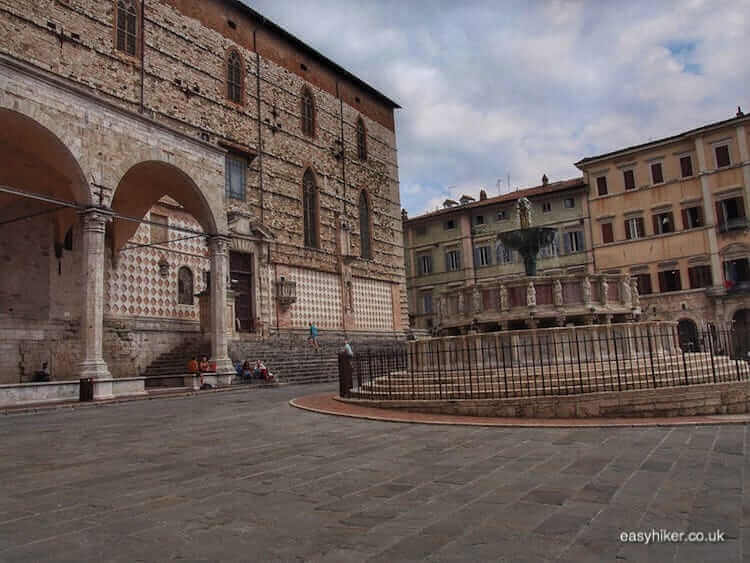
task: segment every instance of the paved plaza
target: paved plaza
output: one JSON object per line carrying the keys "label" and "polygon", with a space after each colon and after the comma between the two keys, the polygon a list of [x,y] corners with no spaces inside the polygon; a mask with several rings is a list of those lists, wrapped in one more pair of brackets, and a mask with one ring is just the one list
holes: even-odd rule
{"label": "paved plaza", "polygon": [[[750,498],[747,494],[746,429],[745,425],[597,429],[501,428],[400,424],[327,416],[289,407],[289,398],[334,389],[330,385],[255,389],[0,417],[3,449],[0,461],[0,562],[17,561],[461,561],[731,561],[750,560]],[[689,543],[628,544],[618,541],[621,532],[655,530],[724,532],[724,543]]]}

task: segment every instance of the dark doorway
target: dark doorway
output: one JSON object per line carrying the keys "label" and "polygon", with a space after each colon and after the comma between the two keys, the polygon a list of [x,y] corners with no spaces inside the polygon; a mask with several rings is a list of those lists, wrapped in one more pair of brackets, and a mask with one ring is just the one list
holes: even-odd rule
{"label": "dark doorway", "polygon": [[746,309],[740,309],[733,314],[734,327],[734,347],[735,357],[744,359],[748,359],[748,354],[750,351],[750,310]]}
{"label": "dark doorway", "polygon": [[678,332],[680,348],[685,352],[696,352],[700,350],[697,325],[691,319],[681,319],[678,323]]}
{"label": "dark doorway", "polygon": [[240,332],[255,332],[255,300],[253,284],[253,255],[249,254],[234,252],[230,252],[230,277],[232,281],[231,287],[235,292],[235,305],[236,329]]}

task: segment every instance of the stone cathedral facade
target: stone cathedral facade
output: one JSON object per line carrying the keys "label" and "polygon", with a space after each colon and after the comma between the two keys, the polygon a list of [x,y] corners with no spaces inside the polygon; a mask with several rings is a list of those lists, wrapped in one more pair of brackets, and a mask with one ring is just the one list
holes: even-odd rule
{"label": "stone cathedral facade", "polygon": [[[23,383],[42,361],[50,361],[57,380],[88,375],[102,379],[136,376],[157,356],[203,330],[219,369],[229,369],[228,345],[233,339],[301,332],[313,321],[323,329],[357,335],[404,336],[407,314],[394,113],[399,105],[258,13],[234,0],[0,0],[0,327],[0,383]],[[106,397],[109,388],[100,385],[96,395]]]}

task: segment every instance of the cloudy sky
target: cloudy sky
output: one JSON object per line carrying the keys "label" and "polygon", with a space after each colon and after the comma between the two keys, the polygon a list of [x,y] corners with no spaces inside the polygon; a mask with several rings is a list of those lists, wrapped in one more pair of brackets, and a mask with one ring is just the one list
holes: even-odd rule
{"label": "cloudy sky", "polygon": [[582,158],[672,134],[735,115],[737,105],[750,112],[750,0],[620,1],[507,1],[463,2],[435,0],[309,0],[245,0],[248,4],[402,105],[397,114],[397,140],[402,204],[412,216],[435,208],[447,197],[467,193],[477,196],[481,186],[491,195],[508,191],[507,175],[512,189],[539,184],[543,172],[553,181],[580,175],[572,163]]}

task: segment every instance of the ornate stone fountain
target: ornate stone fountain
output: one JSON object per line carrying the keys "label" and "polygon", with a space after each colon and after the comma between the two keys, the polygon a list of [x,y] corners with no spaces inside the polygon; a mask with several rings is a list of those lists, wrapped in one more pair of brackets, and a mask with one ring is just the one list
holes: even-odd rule
{"label": "ornate stone fountain", "polygon": [[499,233],[498,237],[504,246],[517,251],[521,256],[524,262],[526,276],[531,277],[536,276],[537,262],[537,257],[540,250],[550,245],[554,240],[556,229],[532,226],[531,203],[526,197],[519,199],[517,204],[520,223],[520,229]]}

